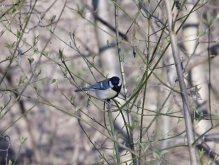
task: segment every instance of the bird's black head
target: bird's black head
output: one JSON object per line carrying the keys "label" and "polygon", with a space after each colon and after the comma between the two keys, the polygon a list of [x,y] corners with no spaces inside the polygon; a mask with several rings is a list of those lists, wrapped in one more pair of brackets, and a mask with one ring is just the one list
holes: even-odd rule
{"label": "bird's black head", "polygon": [[118,93],[120,92],[122,85],[122,81],[117,77],[115,76],[109,79],[109,86]]}

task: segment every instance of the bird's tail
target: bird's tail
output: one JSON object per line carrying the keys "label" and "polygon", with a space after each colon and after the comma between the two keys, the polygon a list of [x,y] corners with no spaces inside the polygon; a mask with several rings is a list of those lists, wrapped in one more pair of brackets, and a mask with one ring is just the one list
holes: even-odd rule
{"label": "bird's tail", "polygon": [[91,89],[89,88],[82,88],[80,89],[76,89],[75,92],[85,91],[89,91]]}

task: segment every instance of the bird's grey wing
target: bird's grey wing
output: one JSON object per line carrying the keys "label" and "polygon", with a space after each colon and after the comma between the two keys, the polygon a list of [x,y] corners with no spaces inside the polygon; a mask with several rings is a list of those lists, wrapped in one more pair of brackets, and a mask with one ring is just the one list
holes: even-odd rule
{"label": "bird's grey wing", "polygon": [[86,87],[79,89],[75,90],[75,92],[82,91],[93,91],[97,89],[100,89],[100,91],[103,87],[100,82],[98,82],[94,84],[87,87]]}
{"label": "bird's grey wing", "polygon": [[102,84],[102,89],[106,89],[110,88],[108,81],[109,81],[109,78],[101,82],[98,82]]}

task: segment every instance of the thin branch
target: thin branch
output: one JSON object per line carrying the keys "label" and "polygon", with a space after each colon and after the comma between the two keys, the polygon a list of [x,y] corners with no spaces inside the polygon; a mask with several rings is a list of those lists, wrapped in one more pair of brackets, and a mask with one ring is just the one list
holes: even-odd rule
{"label": "thin branch", "polygon": [[109,119],[111,130],[112,136],[111,134],[114,143],[114,147],[116,155],[117,164],[120,164],[120,158],[118,146],[118,140],[117,136],[115,132],[114,124],[112,116],[111,106],[110,104],[110,100],[107,100],[107,107]]}
{"label": "thin branch", "polygon": [[[125,101],[127,101],[127,90],[126,86],[125,75],[124,71],[123,62],[121,54],[121,50],[119,41],[118,36],[119,38],[119,32],[118,28],[119,30],[118,17],[118,9],[117,4],[114,4],[115,8],[115,22],[116,34],[116,38],[117,48],[119,60],[120,67],[122,80],[123,84],[123,89],[125,96]],[[134,144],[133,136],[133,132],[130,128],[129,130],[129,141],[131,149],[135,152],[136,152],[136,148]],[[131,127],[132,125],[132,119],[131,112],[129,106],[129,104],[126,105],[126,110],[128,118],[128,123]],[[132,154],[133,161],[135,165],[139,165],[138,160],[134,154]]]}
{"label": "thin branch", "polygon": [[181,63],[178,52],[178,47],[177,42],[176,33],[173,28],[173,21],[170,3],[169,0],[164,0],[166,11],[167,16],[168,20],[168,25],[170,30],[169,32],[171,43],[172,48],[173,56],[175,62],[177,74],[180,87],[181,95],[183,103],[183,106],[185,121],[188,144],[188,146],[190,157],[190,163],[193,165],[198,165],[198,161],[196,155],[195,147],[193,143],[194,143],[195,137],[194,139],[193,127],[191,117],[190,108],[188,100],[188,96],[182,70],[180,63]]}

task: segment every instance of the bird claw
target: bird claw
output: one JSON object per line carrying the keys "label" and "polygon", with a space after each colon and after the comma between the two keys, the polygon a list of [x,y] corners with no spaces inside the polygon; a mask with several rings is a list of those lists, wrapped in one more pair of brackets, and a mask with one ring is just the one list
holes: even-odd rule
{"label": "bird claw", "polygon": [[105,104],[109,106],[111,106],[110,103],[110,99],[106,99],[108,100],[104,100]]}

